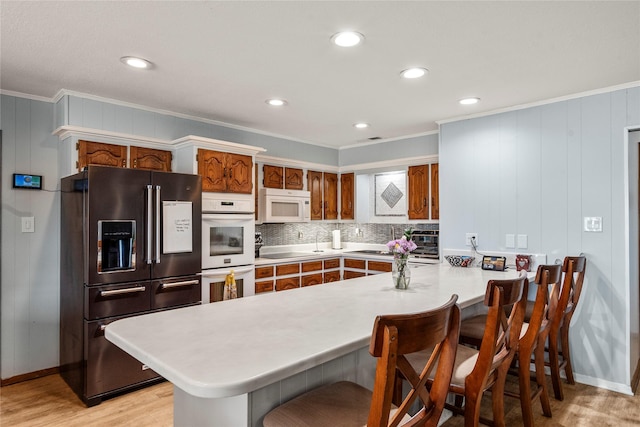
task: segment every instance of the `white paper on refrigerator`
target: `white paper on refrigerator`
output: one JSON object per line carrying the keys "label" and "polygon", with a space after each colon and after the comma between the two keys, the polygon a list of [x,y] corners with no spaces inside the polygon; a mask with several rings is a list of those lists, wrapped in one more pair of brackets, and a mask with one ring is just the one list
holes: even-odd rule
{"label": "white paper on refrigerator", "polygon": [[180,201],[163,201],[163,254],[174,253],[193,252],[192,235],[192,202]]}

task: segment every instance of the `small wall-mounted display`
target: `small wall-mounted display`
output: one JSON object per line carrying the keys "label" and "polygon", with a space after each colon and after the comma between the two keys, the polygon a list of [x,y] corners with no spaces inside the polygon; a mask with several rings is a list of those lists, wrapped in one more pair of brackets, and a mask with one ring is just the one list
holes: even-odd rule
{"label": "small wall-mounted display", "polygon": [[13,188],[33,189],[42,190],[42,176],[40,175],[13,173]]}

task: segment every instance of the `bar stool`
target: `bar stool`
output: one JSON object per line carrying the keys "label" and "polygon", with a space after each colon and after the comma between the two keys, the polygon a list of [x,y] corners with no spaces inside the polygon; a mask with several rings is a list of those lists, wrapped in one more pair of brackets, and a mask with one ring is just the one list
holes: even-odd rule
{"label": "bar stool", "polygon": [[[458,296],[454,295],[446,304],[437,309],[415,314],[378,316],[375,320],[369,351],[371,355],[377,358],[377,362],[373,392],[355,383],[344,381],[320,387],[305,393],[275,408],[264,417],[263,427],[317,427],[352,426],[385,427],[389,425],[420,425],[436,427],[444,407],[447,391],[453,370],[460,325],[460,310],[456,303]],[[402,403],[396,407],[391,403],[397,370],[409,379],[412,389]],[[406,360],[405,354],[431,349],[428,357],[416,371]],[[418,397],[424,406],[412,418],[407,412]],[[427,390],[425,384],[432,373],[434,378],[431,389]]]}
{"label": "bar stool", "polygon": [[[534,426],[533,409],[533,402],[539,397],[544,416],[552,417],[544,370],[544,355],[545,343],[550,331],[553,314],[557,305],[561,278],[561,265],[540,265],[536,272],[535,282],[537,286],[535,302],[527,301],[527,309],[531,313],[522,328],[517,352],[514,359],[518,362],[517,373],[519,380],[519,393],[510,392],[505,390],[505,395],[520,399],[523,421],[526,427]],[[478,347],[482,339],[486,315],[479,315],[463,321],[461,325],[460,342]],[[536,384],[536,390],[532,393],[531,386],[530,361],[535,362]]]}
{"label": "bar stool", "polygon": [[[465,426],[477,426],[480,422],[501,427],[505,427],[504,414],[504,388],[507,372],[515,354],[523,322],[528,286],[528,279],[524,276],[511,280],[490,280],[487,285],[484,303],[489,308],[483,330],[483,336],[478,350],[458,343],[454,372],[448,390],[456,395],[456,405],[445,404],[445,407],[456,413],[463,413],[465,418]],[[493,414],[493,421],[481,419],[480,414],[481,400],[484,392],[491,390]],[[408,360],[415,366],[422,364],[428,355],[418,353],[406,356]],[[465,403],[463,408],[460,396],[464,397]]]}
{"label": "bar stool", "polygon": [[582,255],[575,257],[565,257],[562,266],[564,278],[557,309],[559,315],[554,318],[550,329],[548,342],[549,364],[554,392],[556,400],[563,400],[564,397],[560,375],[560,370],[564,369],[568,384],[575,384],[570,356],[569,333],[570,323],[579,299],[582,289],[586,267],[586,257]]}

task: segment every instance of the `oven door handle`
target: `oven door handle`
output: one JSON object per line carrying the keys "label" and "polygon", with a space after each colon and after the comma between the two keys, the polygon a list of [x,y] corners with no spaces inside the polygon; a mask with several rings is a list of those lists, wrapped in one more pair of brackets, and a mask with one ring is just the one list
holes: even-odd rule
{"label": "oven door handle", "polygon": [[227,276],[233,269],[235,275],[247,273],[253,271],[254,267],[253,266],[246,268],[236,268],[224,269],[225,272],[221,272],[217,270],[209,272],[205,271],[199,273],[202,277],[207,278],[223,278]]}

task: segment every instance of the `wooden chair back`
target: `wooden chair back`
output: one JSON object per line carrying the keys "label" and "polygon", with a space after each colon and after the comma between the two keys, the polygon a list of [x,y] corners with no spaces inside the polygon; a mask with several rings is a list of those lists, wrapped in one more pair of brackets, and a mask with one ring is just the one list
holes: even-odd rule
{"label": "wooden chair back", "polygon": [[581,255],[576,257],[565,257],[562,269],[565,274],[565,283],[568,287],[566,307],[564,310],[565,316],[565,322],[571,321],[570,320],[576,307],[582,291],[586,266],[586,257]]}
{"label": "wooden chair back", "polygon": [[543,333],[549,330],[553,315],[553,310],[557,305],[559,290],[561,285],[562,271],[562,266],[557,263],[552,265],[540,265],[536,272],[535,283],[538,285],[532,313],[528,323],[527,331],[521,339],[520,345],[530,348],[534,347],[538,336]]}
{"label": "wooden chair back", "polygon": [[475,390],[480,393],[489,388],[497,379],[499,367],[506,378],[506,373],[518,347],[518,343],[526,309],[526,298],[528,290],[528,279],[524,276],[515,279],[505,280],[490,280],[487,285],[484,303],[489,307],[485,329],[477,360],[472,372],[465,378],[465,390]]}
{"label": "wooden chair back", "polygon": [[[374,427],[406,425],[407,426],[437,426],[444,406],[453,370],[460,325],[460,310],[456,303],[458,296],[454,294],[447,303],[439,308],[421,313],[405,315],[390,315],[378,316],[375,321],[369,350],[371,355],[378,358],[372,399],[367,426]],[[396,374],[397,369],[409,382],[412,388],[402,402],[398,405],[398,409],[390,419]],[[406,354],[433,349],[423,369],[418,373],[405,358]],[[405,424],[399,424],[417,398],[421,399],[422,409]],[[429,391],[425,386],[430,375],[435,379]]]}

